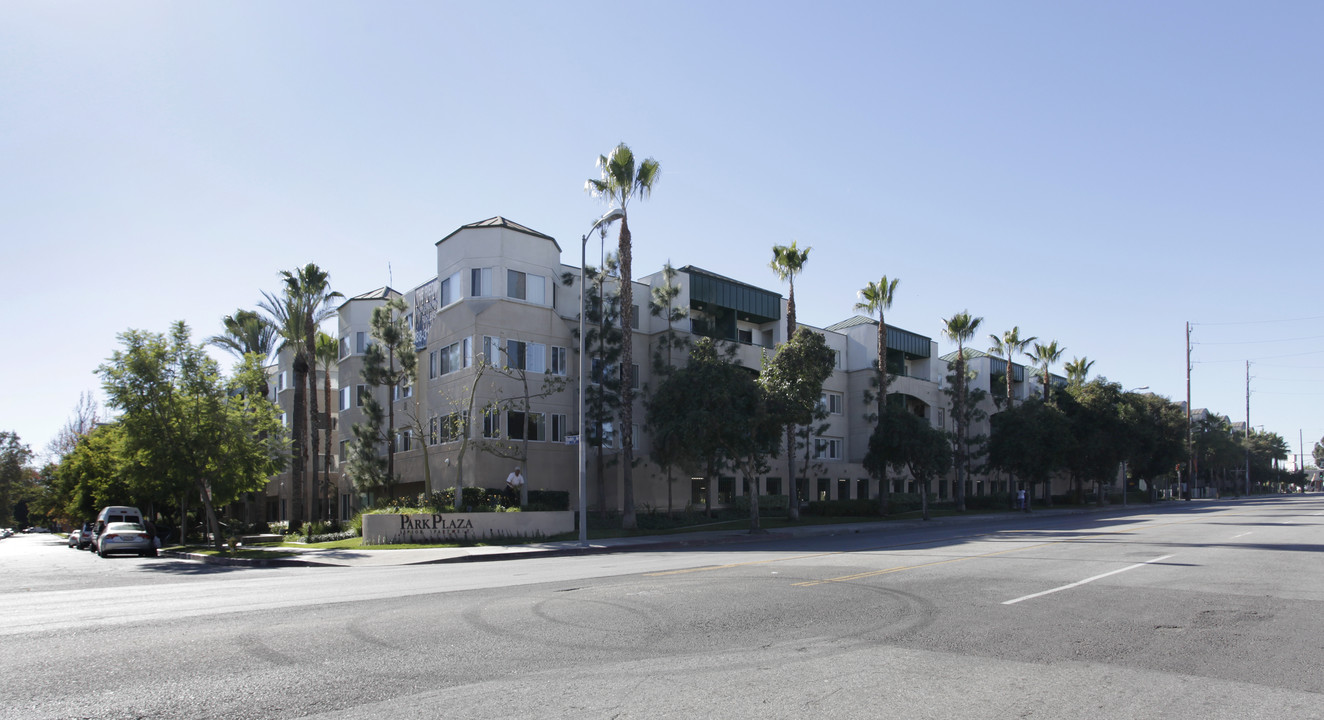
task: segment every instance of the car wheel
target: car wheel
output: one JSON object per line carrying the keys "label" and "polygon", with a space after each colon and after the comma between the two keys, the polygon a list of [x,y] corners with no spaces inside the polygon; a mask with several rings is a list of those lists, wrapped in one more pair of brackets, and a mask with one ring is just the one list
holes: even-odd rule
{"label": "car wheel", "polygon": [[106,558],[107,554],[103,550],[97,549],[97,554],[102,558]]}

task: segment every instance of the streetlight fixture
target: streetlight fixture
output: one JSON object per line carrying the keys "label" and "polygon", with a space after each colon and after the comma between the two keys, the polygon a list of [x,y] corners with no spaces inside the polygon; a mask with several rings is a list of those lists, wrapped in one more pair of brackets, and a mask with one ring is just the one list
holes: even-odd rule
{"label": "streetlight fixture", "polygon": [[582,546],[588,547],[587,528],[586,427],[586,403],[585,390],[586,364],[586,296],[585,289],[586,245],[589,238],[594,232],[603,229],[611,223],[624,217],[624,212],[620,207],[612,209],[595,221],[589,230],[583,236],[581,242],[581,261],[579,277],[580,304],[579,327],[579,396],[578,400],[579,434],[577,446],[579,507],[579,541]]}
{"label": "streetlight fixture", "polygon": [[[1122,494],[1122,502],[1123,506],[1127,506],[1127,460],[1123,459],[1121,468],[1122,472],[1121,484]],[[1132,393],[1145,390],[1149,390],[1149,386],[1142,386],[1125,391],[1128,393]]]}

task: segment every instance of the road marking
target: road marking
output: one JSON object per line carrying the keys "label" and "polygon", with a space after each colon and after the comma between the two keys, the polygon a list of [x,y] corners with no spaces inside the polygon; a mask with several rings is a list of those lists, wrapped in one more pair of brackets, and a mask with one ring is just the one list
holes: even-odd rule
{"label": "road marking", "polygon": [[1252,532],[1247,531],[1249,532],[1244,532],[1237,535],[1232,536],[1230,539],[1235,539],[1243,537],[1252,534]]}
{"label": "road marking", "polygon": [[1003,602],[1004,605],[1016,604],[1022,601],[1032,599],[1076,587],[1113,575],[1171,558],[1174,556],[1170,554],[1147,561],[1098,575],[1070,584]]}
{"label": "road marking", "polygon": [[823,584],[842,582],[848,582],[908,570],[928,567],[955,562],[992,557],[1008,553],[1025,551],[1026,550],[1060,544],[1065,541],[1052,541],[1028,546],[1011,548],[987,553],[951,558],[930,562],[871,571],[820,580],[808,581],[793,583],[793,587],[810,587]]}

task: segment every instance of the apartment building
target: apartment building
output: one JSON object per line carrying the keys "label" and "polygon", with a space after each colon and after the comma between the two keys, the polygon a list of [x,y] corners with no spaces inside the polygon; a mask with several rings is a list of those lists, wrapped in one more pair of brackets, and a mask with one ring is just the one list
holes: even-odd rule
{"label": "apartment building", "polygon": [[[395,409],[397,485],[390,491],[399,498],[458,485],[499,488],[515,466],[521,467],[531,489],[564,490],[578,503],[579,373],[579,266],[562,263],[562,248],[553,237],[499,216],[458,228],[436,242],[436,269],[409,291],[381,288],[349,297],[338,309],[339,363],[333,371],[338,434],[332,461],[337,513],[348,518],[365,499],[338,471],[347,456],[354,424],[363,421],[362,402],[369,392]],[[635,385],[633,489],[637,508],[720,506],[748,493],[783,494],[791,490],[784,459],[772,463],[772,471],[751,481],[733,476],[671,478],[650,459],[650,440],[643,424],[653,349],[668,328],[683,338],[711,337],[735,348],[736,361],[754,369],[785,340],[786,301],[780,293],[687,264],[675,271],[676,303],[688,316],[674,323],[647,310],[652,291],[666,282],[663,270],[635,279],[634,366],[619,376]],[[863,469],[872,423],[878,320],[857,315],[826,327],[814,327],[836,354],[836,368],[823,387],[828,429],[811,443],[807,471],[797,471],[800,496],[805,500],[877,498],[880,487]],[[942,391],[950,358],[938,356],[938,343],[922,334],[888,326],[886,366],[892,375],[888,402],[899,402],[940,429],[950,429],[949,400]],[[419,358],[419,381],[410,388],[373,388],[362,381],[363,356],[371,340],[371,312],[395,296],[405,300]],[[588,507],[619,509],[622,503],[619,433],[607,422],[602,449],[588,448]],[[986,385],[1006,362],[981,354],[972,365]],[[1020,400],[1036,390],[1024,367],[1013,364],[1014,392]],[[267,491],[278,511],[289,493],[278,477]],[[907,479],[888,476],[896,492],[914,491]],[[951,496],[951,479],[936,484],[941,496]],[[589,384],[604,371],[590,362]],[[970,489],[994,491],[981,477]]]}

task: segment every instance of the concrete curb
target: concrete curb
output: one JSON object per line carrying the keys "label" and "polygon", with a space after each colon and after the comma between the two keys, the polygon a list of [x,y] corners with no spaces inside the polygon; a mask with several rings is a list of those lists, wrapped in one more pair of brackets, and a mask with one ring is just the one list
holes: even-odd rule
{"label": "concrete curb", "polygon": [[1102,506],[1071,506],[1044,508],[1027,513],[1007,511],[994,513],[946,516],[931,519],[881,520],[829,525],[811,525],[752,534],[745,530],[714,531],[679,535],[605,539],[585,547],[573,541],[527,546],[508,546],[476,552],[463,548],[437,548],[440,556],[419,560],[404,560],[404,554],[416,551],[403,550],[361,551],[370,554],[400,553],[400,562],[378,561],[362,562],[363,556],[340,562],[324,557],[317,559],[302,556],[315,556],[336,552],[311,549],[296,552],[293,557],[257,559],[221,557],[196,553],[160,550],[161,556],[225,566],[270,567],[350,567],[428,565],[506,561],[546,557],[565,557],[617,553],[677,550],[727,544],[745,544],[803,537],[882,532],[928,526],[985,521],[1010,521],[1058,516],[1090,514],[1123,514],[1191,506],[1158,504]]}

